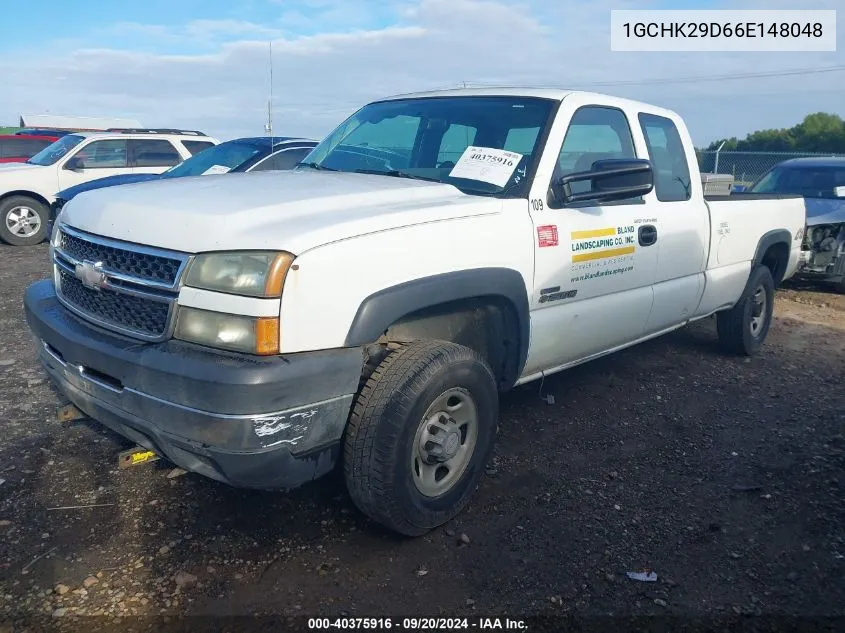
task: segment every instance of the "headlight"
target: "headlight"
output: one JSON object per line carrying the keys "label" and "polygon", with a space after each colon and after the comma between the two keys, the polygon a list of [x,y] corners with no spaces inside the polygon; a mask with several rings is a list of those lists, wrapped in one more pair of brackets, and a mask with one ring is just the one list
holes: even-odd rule
{"label": "headlight", "polygon": [[277,297],[281,296],[284,279],[294,258],[291,253],[271,251],[244,251],[242,252],[230,252],[210,253],[198,255],[191,264],[185,279],[185,285],[207,290],[256,297]]}
{"label": "headlight", "polygon": [[59,226],[61,222],[61,216],[63,208],[63,205],[51,209],[51,220],[48,221],[52,222],[50,227],[49,248],[49,258],[52,263],[56,246],[59,246]]}
{"label": "headlight", "polygon": [[277,354],[279,350],[279,318],[253,317],[221,313],[183,306],[180,306],[174,336],[179,339],[211,347],[261,355]]}

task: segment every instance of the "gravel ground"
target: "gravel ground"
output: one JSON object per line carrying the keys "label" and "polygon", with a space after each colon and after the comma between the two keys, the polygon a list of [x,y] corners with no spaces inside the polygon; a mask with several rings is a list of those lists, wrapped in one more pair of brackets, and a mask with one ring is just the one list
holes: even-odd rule
{"label": "gravel ground", "polygon": [[[845,615],[845,505],[842,492],[845,443],[845,298],[817,289],[792,287],[778,291],[775,322],[764,350],[752,360],[726,357],[716,347],[713,319],[545,380],[522,387],[504,397],[496,456],[473,504],[453,522],[421,539],[401,539],[371,524],[355,511],[336,476],[290,493],[243,492],[189,473],[169,479],[173,467],[161,461],[119,471],[116,454],[131,444],[90,420],[63,425],[54,419],[63,401],[50,387],[35,362],[33,343],[23,321],[21,299],[26,284],[48,275],[47,247],[0,248],[0,409],[3,433],[0,469],[0,627],[39,614],[56,624],[74,615],[246,615],[250,614],[384,616],[526,614],[705,615],[734,614]],[[627,579],[625,571],[655,570],[659,581],[647,584]],[[554,394],[553,405],[540,399]]]}

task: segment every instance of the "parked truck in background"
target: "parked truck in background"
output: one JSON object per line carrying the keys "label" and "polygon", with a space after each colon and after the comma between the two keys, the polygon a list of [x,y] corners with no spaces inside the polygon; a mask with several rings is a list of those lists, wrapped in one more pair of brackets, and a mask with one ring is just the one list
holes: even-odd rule
{"label": "parked truck in background", "polygon": [[692,142],[682,118],[668,109],[598,94],[538,89],[463,89],[392,97],[369,104],[348,118],[291,171],[159,181],[85,193],[63,207],[51,239],[53,278],[30,285],[25,294],[26,320],[37,338],[42,364],[63,393],[84,413],[189,471],[241,487],[290,488],[326,474],[340,462],[354,504],[372,519],[404,535],[420,535],[451,519],[469,502],[494,448],[500,392],[650,339],[715,313],[719,339],[730,353],[751,355],[764,343],[772,320],[774,287],[794,273],[804,233],[803,198],[777,195],[705,200]]}

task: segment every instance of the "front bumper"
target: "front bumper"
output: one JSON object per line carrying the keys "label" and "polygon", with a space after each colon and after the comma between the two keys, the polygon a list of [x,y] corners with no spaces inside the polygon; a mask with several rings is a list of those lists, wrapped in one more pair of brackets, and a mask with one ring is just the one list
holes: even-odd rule
{"label": "front bumper", "polygon": [[102,330],[74,316],[59,303],[52,280],[44,280],[27,287],[24,303],[27,322],[37,339],[39,358],[56,387],[80,410],[121,435],[157,453],[182,468],[242,488],[292,488],[330,472],[339,457],[339,445],[362,370],[363,354],[357,347],[273,357],[257,357],[218,351],[174,340],[161,343],[143,343]]}

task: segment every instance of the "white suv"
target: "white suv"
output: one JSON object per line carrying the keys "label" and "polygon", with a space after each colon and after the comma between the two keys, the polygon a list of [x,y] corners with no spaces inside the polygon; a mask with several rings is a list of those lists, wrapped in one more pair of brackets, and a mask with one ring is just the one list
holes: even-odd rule
{"label": "white suv", "polygon": [[67,135],[47,147],[24,163],[8,163],[0,165],[0,239],[8,244],[19,246],[41,243],[47,236],[49,207],[58,191],[87,181],[118,174],[141,173],[160,173],[208,147],[218,144],[217,140],[197,131],[167,130],[127,130],[88,133],[84,132]]}

